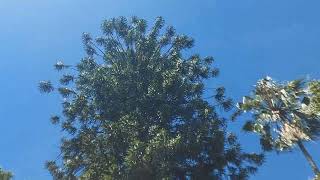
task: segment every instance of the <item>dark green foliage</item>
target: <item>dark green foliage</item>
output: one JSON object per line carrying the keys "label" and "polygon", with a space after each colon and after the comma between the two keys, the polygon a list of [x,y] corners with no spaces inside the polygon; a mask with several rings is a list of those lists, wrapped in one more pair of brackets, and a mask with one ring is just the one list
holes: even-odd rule
{"label": "dark green foliage", "polygon": [[58,116],[52,116],[50,119],[52,124],[58,124],[60,121],[60,117]]}
{"label": "dark green foliage", "polygon": [[67,85],[74,80],[74,77],[71,75],[63,75],[61,79],[60,78],[60,83],[63,85]]}
{"label": "dark green foliage", "polygon": [[[245,179],[257,170],[257,165],[261,165],[263,159],[262,155],[243,153],[235,136],[226,132],[226,121],[215,112],[215,106],[220,104],[223,109],[229,110],[232,106],[232,101],[224,96],[225,88],[216,88],[215,103],[211,104],[203,99],[204,85],[203,80],[218,76],[218,69],[212,67],[213,57],[201,58],[198,54],[186,58],[183,51],[190,49],[194,43],[193,39],[185,35],[177,35],[173,27],[168,27],[163,30],[164,22],[163,18],[158,18],[152,28],[148,29],[146,20],[133,17],[130,21],[123,17],[106,20],[102,25],[103,36],[94,39],[87,33],[83,35],[83,40],[87,54],[74,68],[75,72],[69,76],[63,75],[60,81],[64,87],[57,88],[64,99],[63,104],[63,117],[60,121],[61,128],[67,133],[61,144],[61,160],[47,162],[47,168],[56,179],[74,179],[78,176],[84,179],[182,179],[188,177],[192,179],[228,179],[237,180]],[[50,92],[53,88],[51,84],[43,83],[39,86],[44,88],[43,92]],[[68,67],[59,62],[55,67],[59,71],[64,70],[68,71]],[[53,117],[55,122],[59,118]]]}
{"label": "dark green foliage", "polygon": [[54,66],[54,68],[58,71],[60,71],[69,67],[68,65],[64,65],[62,61],[57,61],[57,62]]}
{"label": "dark green foliage", "polygon": [[243,130],[247,132],[253,131],[254,129],[254,123],[251,121],[247,121],[243,127]]}
{"label": "dark green foliage", "polygon": [[54,89],[52,85],[51,81],[40,81],[39,86],[39,88],[40,92],[44,93],[48,93],[53,91]]}

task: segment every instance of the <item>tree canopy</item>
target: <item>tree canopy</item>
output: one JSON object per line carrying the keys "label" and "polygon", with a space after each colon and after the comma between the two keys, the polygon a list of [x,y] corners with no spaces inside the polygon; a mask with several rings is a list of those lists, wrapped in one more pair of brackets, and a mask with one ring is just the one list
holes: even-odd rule
{"label": "tree canopy", "polygon": [[254,132],[260,135],[260,143],[265,151],[275,150],[278,152],[291,149],[298,146],[303,153],[310,164],[315,174],[319,174],[319,170],[313,159],[304,146],[302,142],[307,142],[313,140],[318,140],[320,135],[320,113],[319,109],[320,89],[320,85],[319,81],[312,81],[296,80],[285,83],[279,83],[273,80],[269,76],[263,79],[258,81],[250,96],[246,96],[243,98],[243,102],[238,104],[240,111],[247,112],[251,112],[253,115],[253,120],[247,121],[243,128],[246,131]]}
{"label": "tree canopy", "polygon": [[51,81],[41,81],[39,87],[41,92],[51,92],[57,90],[62,96],[62,102],[63,112],[61,116],[57,115],[51,117],[52,123],[60,125],[62,130],[66,133],[61,144],[61,159],[46,162],[47,167],[55,179],[74,179],[78,177],[85,179],[223,179],[239,180],[247,179],[263,161],[263,155],[243,152],[236,136],[231,133],[227,132],[227,121],[217,113],[216,108],[227,110],[231,108],[232,101],[224,95],[225,89],[221,87],[214,87],[214,91],[208,93],[214,97],[207,101],[203,96],[205,89],[204,80],[210,79],[217,76],[219,71],[212,64],[215,60],[211,57],[202,57],[198,54],[187,56],[192,52],[184,52],[194,46],[194,40],[186,35],[177,34],[174,28],[170,26],[164,28],[165,24],[161,17],[157,18],[153,26],[148,28],[146,20],[135,17],[129,19],[121,17],[107,20],[102,24],[102,36],[94,39],[87,33],[83,34],[83,39],[86,55],[76,66],[66,65],[61,61],[56,62],[55,69],[62,73],[59,86],[55,87]]}

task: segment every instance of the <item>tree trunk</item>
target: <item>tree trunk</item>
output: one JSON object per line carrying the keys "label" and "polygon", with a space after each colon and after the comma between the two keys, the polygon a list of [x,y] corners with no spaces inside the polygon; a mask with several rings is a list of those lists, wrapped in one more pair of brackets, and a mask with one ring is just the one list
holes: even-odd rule
{"label": "tree trunk", "polygon": [[297,143],[300,149],[303,153],[305,157],[310,165],[312,169],[315,174],[315,175],[319,175],[320,173],[319,169],[316,164],[312,157],[306,149],[302,142],[300,141],[297,142]]}

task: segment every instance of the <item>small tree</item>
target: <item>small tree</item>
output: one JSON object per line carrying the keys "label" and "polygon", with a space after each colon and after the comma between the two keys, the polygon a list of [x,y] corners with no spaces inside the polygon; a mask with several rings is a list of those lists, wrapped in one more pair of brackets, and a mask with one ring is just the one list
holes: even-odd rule
{"label": "small tree", "polygon": [[239,103],[239,110],[245,112],[251,112],[253,115],[253,121],[247,121],[243,128],[246,131],[254,132],[260,135],[260,143],[265,151],[275,150],[279,152],[286,150],[290,150],[297,145],[306,158],[315,174],[315,175],[319,174],[319,170],[315,162],[312,157],[308,152],[303,144],[305,142],[318,139],[320,134],[320,115],[319,111],[320,87],[320,83],[316,81],[312,81],[307,83],[302,80],[297,80],[286,83],[278,83],[269,77],[259,80],[254,90],[250,96],[245,96],[242,103]]}
{"label": "small tree", "polygon": [[[215,112],[215,106],[203,99],[204,84],[202,80],[217,76],[218,70],[212,67],[213,57],[201,58],[198,54],[188,57],[182,52],[193,47],[193,39],[185,35],[177,34],[172,26],[163,31],[164,22],[162,18],[158,18],[148,32],[146,20],[133,17],[130,22],[125,18],[121,17],[105,21],[102,26],[103,35],[95,40],[88,34],[82,35],[87,55],[79,64],[74,67],[65,65],[59,61],[55,66],[56,70],[66,72],[60,79],[61,87],[56,88],[63,98],[63,120],[58,116],[52,116],[51,121],[56,124],[60,124],[62,129],[68,134],[62,141],[61,150],[62,162],[51,161],[47,163],[47,168],[56,179],[75,179],[77,175],[84,179],[184,179],[188,177],[194,179],[214,179],[229,178],[233,180],[244,179],[257,170],[257,165],[262,164],[262,155],[243,153],[234,135],[226,132],[226,121]],[[224,97],[224,88],[218,87],[214,96],[216,103],[225,109],[231,109],[231,100]],[[39,88],[43,92],[50,92],[55,89],[50,81],[42,81]]]}

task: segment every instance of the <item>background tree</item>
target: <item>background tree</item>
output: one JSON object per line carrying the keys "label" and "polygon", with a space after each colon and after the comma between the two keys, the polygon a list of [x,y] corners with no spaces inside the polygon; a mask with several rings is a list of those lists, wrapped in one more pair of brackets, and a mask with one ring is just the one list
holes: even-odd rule
{"label": "background tree", "polygon": [[243,128],[246,131],[254,132],[260,135],[260,142],[263,149],[267,151],[274,150],[278,152],[288,150],[298,146],[306,158],[315,174],[315,175],[319,174],[319,170],[315,162],[312,157],[308,152],[303,144],[305,142],[318,139],[320,134],[320,115],[319,111],[320,103],[320,83],[317,81],[304,82],[303,80],[297,80],[286,83],[278,83],[268,77],[258,81],[255,89],[250,96],[245,96],[242,103],[239,103],[239,110],[245,112],[251,112],[253,115],[253,121],[247,121]]}
{"label": "background tree", "polygon": [[0,180],[8,180],[12,179],[13,176],[11,172],[6,171],[1,168],[0,169]]}
{"label": "background tree", "polygon": [[245,179],[257,170],[257,166],[262,163],[263,155],[243,153],[234,134],[226,132],[226,121],[216,113],[215,107],[219,106],[227,110],[231,108],[232,101],[224,96],[224,87],[216,87],[214,95],[216,103],[210,103],[203,98],[204,86],[203,80],[218,76],[218,69],[212,67],[213,57],[202,58],[197,54],[187,57],[183,51],[192,48],[194,40],[187,36],[177,34],[172,26],[163,30],[164,22],[162,18],[157,18],[154,25],[149,30],[145,20],[134,17],[129,21],[123,17],[106,20],[102,25],[103,36],[94,39],[88,34],[83,34],[83,40],[87,54],[75,67],[63,64],[60,60],[55,66],[55,70],[64,72],[60,80],[61,86],[55,88],[50,81],[42,81],[39,86],[41,92],[50,92],[56,89],[63,96],[63,118],[54,115],[50,120],[55,124],[60,124],[63,131],[67,133],[61,144],[61,160],[47,162],[47,168],[56,179],[75,179],[76,175],[84,179],[185,179],[189,177],[193,179]]}

